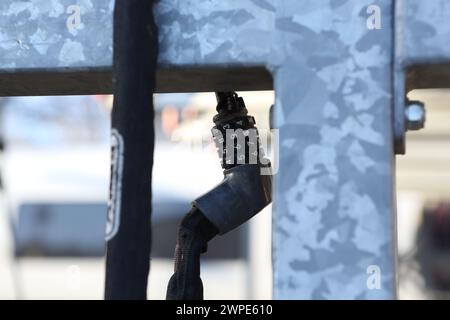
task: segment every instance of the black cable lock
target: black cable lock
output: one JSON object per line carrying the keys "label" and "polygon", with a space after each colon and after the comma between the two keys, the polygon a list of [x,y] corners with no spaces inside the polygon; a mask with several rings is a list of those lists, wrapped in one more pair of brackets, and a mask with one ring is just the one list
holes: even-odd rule
{"label": "black cable lock", "polygon": [[175,257],[175,271],[169,282],[167,293],[167,300],[192,300],[203,299],[203,286],[200,276],[200,254],[207,251],[207,244],[215,235],[226,233],[242,224],[259,212],[271,202],[271,184],[270,163],[264,156],[253,116],[249,116],[243,100],[233,92],[220,92],[216,93],[218,103],[217,108],[218,113],[213,120],[215,124],[212,130],[213,136],[224,171],[224,180],[212,190],[194,201],[192,210],[184,217],[179,229]]}
{"label": "black cable lock", "polygon": [[113,85],[114,101],[112,113],[112,152],[110,198],[107,220],[107,245],[105,299],[146,299],[147,283],[150,260],[151,230],[151,186],[154,144],[154,119],[153,96],[155,89],[155,78],[158,48],[157,29],[154,21],[152,0],[116,0],[114,14],[114,53],[113,70],[114,74]]}

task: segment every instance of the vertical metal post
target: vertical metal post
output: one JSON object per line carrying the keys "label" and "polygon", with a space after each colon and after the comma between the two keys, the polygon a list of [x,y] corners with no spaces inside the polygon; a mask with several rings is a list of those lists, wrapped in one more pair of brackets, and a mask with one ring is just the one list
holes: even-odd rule
{"label": "vertical metal post", "polygon": [[392,299],[396,297],[395,263],[396,245],[394,184],[393,115],[392,106],[393,0],[334,1],[322,0],[303,0],[300,6],[296,0],[278,1],[271,69],[275,79],[277,123],[280,131],[279,171],[275,179],[273,230],[274,298],[281,299]]}

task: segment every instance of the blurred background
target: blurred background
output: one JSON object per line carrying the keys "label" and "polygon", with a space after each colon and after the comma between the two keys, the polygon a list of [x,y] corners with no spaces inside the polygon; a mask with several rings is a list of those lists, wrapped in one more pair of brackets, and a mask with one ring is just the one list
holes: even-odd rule
{"label": "blurred background", "polygon": [[[2,185],[0,199],[0,299],[103,299],[106,212],[109,189],[110,153],[110,114],[113,96],[62,96],[57,97],[22,97],[0,98],[0,134],[4,146],[0,161]],[[179,221],[190,209],[193,200],[211,189],[223,179],[222,169],[211,136],[212,118],[215,113],[216,99],[214,93],[155,95],[155,110],[156,142],[153,175],[153,230],[152,257],[148,293],[149,299],[165,299],[167,283],[173,272],[173,258]],[[267,299],[271,298],[271,222],[271,207],[262,212],[251,222],[224,236],[216,238],[210,243],[208,253],[203,256],[202,275],[206,299],[243,299],[248,298]],[[271,146],[268,110],[274,99],[272,92],[244,93],[245,100],[250,113],[256,117],[262,141]]]}
{"label": "blurred background", "polygon": [[[22,97],[0,98],[0,134],[3,150],[0,154],[0,299],[102,299],[104,280],[104,238],[110,167],[109,144],[111,96],[62,96],[58,97]],[[450,90],[421,90],[410,93],[410,99],[425,101],[428,117],[425,130],[407,134],[407,156],[397,157],[397,183],[399,274],[399,294],[401,299],[450,299],[450,151],[450,105]],[[155,95],[156,142],[153,184],[153,248],[148,293],[149,299],[164,299],[168,280],[173,271],[173,255],[178,224],[190,206],[190,202],[222,180],[222,172],[210,134],[216,102],[213,93]],[[208,254],[203,257],[202,272],[206,299],[271,299],[271,208],[268,207],[247,224],[211,243]],[[269,129],[269,108],[274,102],[273,91],[241,92],[250,113],[255,116],[263,140],[272,155],[272,136]]]}

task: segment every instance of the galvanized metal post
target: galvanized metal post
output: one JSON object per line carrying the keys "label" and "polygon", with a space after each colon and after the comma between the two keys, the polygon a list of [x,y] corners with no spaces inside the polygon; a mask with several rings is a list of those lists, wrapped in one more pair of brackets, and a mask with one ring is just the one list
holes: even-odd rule
{"label": "galvanized metal post", "polygon": [[[278,2],[272,59],[275,82],[277,117],[280,131],[279,172],[276,179],[273,224],[274,297],[280,299],[392,299],[396,297],[395,280],[396,235],[395,227],[394,162],[392,119],[392,53],[393,35],[392,20],[393,10],[392,1],[343,1],[307,0],[300,3],[293,0]],[[380,19],[379,25],[370,19]]]}

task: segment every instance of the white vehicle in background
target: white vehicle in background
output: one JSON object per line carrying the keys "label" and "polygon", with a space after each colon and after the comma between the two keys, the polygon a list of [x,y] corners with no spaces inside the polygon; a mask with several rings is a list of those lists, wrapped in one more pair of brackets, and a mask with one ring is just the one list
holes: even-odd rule
{"label": "white vehicle in background", "polygon": [[[9,98],[3,108],[2,133],[6,140],[6,148],[3,156],[2,171],[5,188],[3,206],[7,210],[0,210],[0,239],[0,283],[8,285],[0,285],[0,298],[47,299],[99,299],[103,298],[106,206],[108,194],[110,160],[109,155],[109,111],[92,98],[93,97],[33,97]],[[149,284],[149,299],[164,299],[167,282],[173,271],[173,258],[178,222],[189,209],[191,201],[210,189],[222,179],[222,173],[214,149],[194,150],[187,144],[173,144],[158,140],[156,148],[153,175],[153,231],[152,260]],[[249,275],[249,258],[258,257],[258,252],[248,252],[249,239],[256,235],[248,232],[248,227],[244,227],[212,242],[202,269],[202,278],[209,284],[205,286],[205,297],[212,299],[262,297],[252,295],[250,285],[257,283]],[[268,242],[258,238],[254,242],[260,245]],[[253,272],[256,276],[261,269],[256,268]],[[269,212],[259,220],[267,219]]]}

